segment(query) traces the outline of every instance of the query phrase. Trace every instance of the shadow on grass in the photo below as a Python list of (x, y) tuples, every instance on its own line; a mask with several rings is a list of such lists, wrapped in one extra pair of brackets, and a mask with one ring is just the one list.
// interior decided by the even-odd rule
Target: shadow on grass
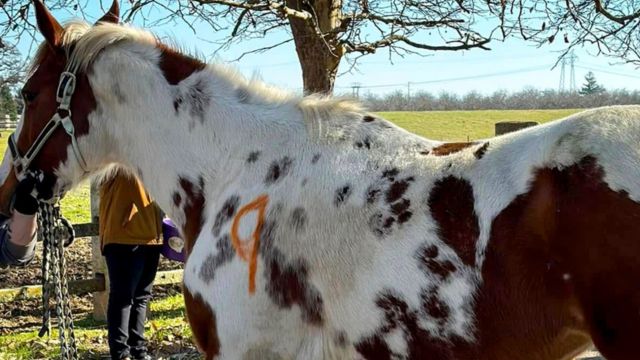
[(150, 320), (156, 319), (164, 319), (175, 318), (186, 319), (184, 309), (173, 309), (171, 310), (153, 311), (152, 310)]
[[(90, 315), (86, 315), (82, 317), (74, 319), (74, 328), (79, 329), (91, 330), (96, 329), (106, 329), (106, 321), (100, 321), (96, 320)], [(149, 320), (160, 319), (175, 319), (173, 318), (185, 319), (184, 309), (171, 309), (173, 310), (152, 311)], [(40, 325), (40, 323), (32, 325)]]
[(74, 328), (79, 329), (84, 329), (88, 330), (106, 328), (106, 321), (99, 321), (94, 319), (92, 315), (86, 315), (82, 317), (74, 319)]

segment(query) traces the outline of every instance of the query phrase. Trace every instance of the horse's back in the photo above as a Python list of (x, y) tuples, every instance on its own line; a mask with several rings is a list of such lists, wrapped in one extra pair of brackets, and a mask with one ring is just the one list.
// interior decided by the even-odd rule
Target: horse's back
[[(335, 141), (294, 155), (278, 153), (255, 172), (265, 187), (235, 189), (225, 196), (235, 200), (233, 210), (225, 209), (226, 197), (211, 209), (212, 214), (228, 214), (220, 225), (215, 215), (202, 228), (215, 230), (199, 240), (185, 272), (185, 281), (190, 289), (197, 290), (215, 313), (223, 359), (266, 354), (273, 358), (405, 358), (478, 359), (484, 336), (478, 310), (478, 291), (487, 293), (484, 286), (500, 286), (483, 278), (486, 258), (494, 259), (495, 225), (501, 214), (534, 187), (539, 170), (552, 169), (559, 172), (593, 158), (604, 170), (604, 180), (615, 191), (623, 190), (640, 199), (639, 176), (640, 106), (607, 108), (587, 111), (557, 122), (441, 152), (434, 151), (437, 143), (409, 136), (378, 119), (338, 130)], [(246, 209), (263, 193), (268, 195), (268, 210), (258, 217), (260, 241), (254, 271), (249, 268), (250, 260), (230, 248), (233, 237), (233, 223), (239, 223), (239, 240), (251, 239), (252, 231), (241, 231)], [(554, 192), (542, 192), (538, 197), (542, 205)], [(255, 280), (255, 293), (247, 285)], [(543, 184), (558, 184), (553, 178)], [(515, 225), (523, 218), (509, 220)]]

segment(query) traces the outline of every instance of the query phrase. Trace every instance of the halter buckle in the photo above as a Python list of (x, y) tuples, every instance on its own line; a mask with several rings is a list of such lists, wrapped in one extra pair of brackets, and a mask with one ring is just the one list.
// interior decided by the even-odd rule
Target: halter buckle
[(73, 124), (71, 120), (71, 112), (72, 111), (68, 110), (68, 115), (61, 119), (60, 121), (63, 128), (68, 135), (73, 136), (75, 132), (75, 129)]
[(76, 81), (76, 76), (70, 72), (66, 71), (61, 73), (61, 75), (56, 93), (56, 99), (59, 104), (58, 109), (65, 110), (69, 110), (72, 97), (75, 89)]

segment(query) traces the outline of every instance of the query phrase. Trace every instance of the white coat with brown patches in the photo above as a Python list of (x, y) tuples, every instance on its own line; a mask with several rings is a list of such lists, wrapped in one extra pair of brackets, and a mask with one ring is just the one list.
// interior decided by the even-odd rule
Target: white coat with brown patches
[[(623, 359), (632, 342), (628, 334), (638, 330), (632, 309), (640, 304), (640, 292), (630, 283), (611, 281), (620, 297), (602, 298), (592, 291), (619, 268), (634, 276), (639, 270), (624, 252), (637, 259), (640, 248), (628, 240), (640, 230), (640, 205), (640, 106), (614, 107), (586, 111), (563, 120), (505, 136), (454, 147), (413, 135), (347, 101), (316, 98), (298, 99), (245, 80), (220, 66), (205, 66), (162, 45), (142, 30), (108, 24), (90, 27), (72, 23), (65, 31), (75, 30), (60, 46), (74, 49), (70, 61), (77, 61), (95, 99), (95, 106), (85, 119), (89, 130), (79, 137), (79, 146), (92, 174), (115, 162), (137, 173), (161, 206), (183, 230), (189, 251), (184, 278), (188, 312), (196, 340), (209, 359), (565, 359), (594, 341), (610, 359)], [(67, 148), (67, 157), (55, 167), (57, 189), (67, 189), (86, 177)], [(607, 259), (598, 273), (581, 268), (576, 258), (600, 251)], [(61, 55), (45, 53), (26, 87), (41, 86), (48, 57)], [(613, 227), (607, 227), (599, 214), (606, 214)], [(601, 239), (613, 233), (603, 251)], [(76, 101), (82, 101), (87, 93), (76, 93)], [(584, 219), (586, 226), (572, 226)]]

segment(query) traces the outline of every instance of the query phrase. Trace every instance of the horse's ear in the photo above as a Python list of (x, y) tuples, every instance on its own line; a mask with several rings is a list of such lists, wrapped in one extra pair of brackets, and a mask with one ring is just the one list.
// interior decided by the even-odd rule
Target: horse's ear
[(120, 16), (120, 12), (118, 0), (114, 0), (110, 8), (106, 14), (101, 18), (97, 21), (97, 23), (102, 22), (106, 22), (118, 24), (119, 22)]
[(55, 48), (59, 47), (61, 43), (63, 32), (63, 28), (53, 16), (41, 0), (35, 0), (34, 2), (37, 24), (41, 33), (49, 45)]

